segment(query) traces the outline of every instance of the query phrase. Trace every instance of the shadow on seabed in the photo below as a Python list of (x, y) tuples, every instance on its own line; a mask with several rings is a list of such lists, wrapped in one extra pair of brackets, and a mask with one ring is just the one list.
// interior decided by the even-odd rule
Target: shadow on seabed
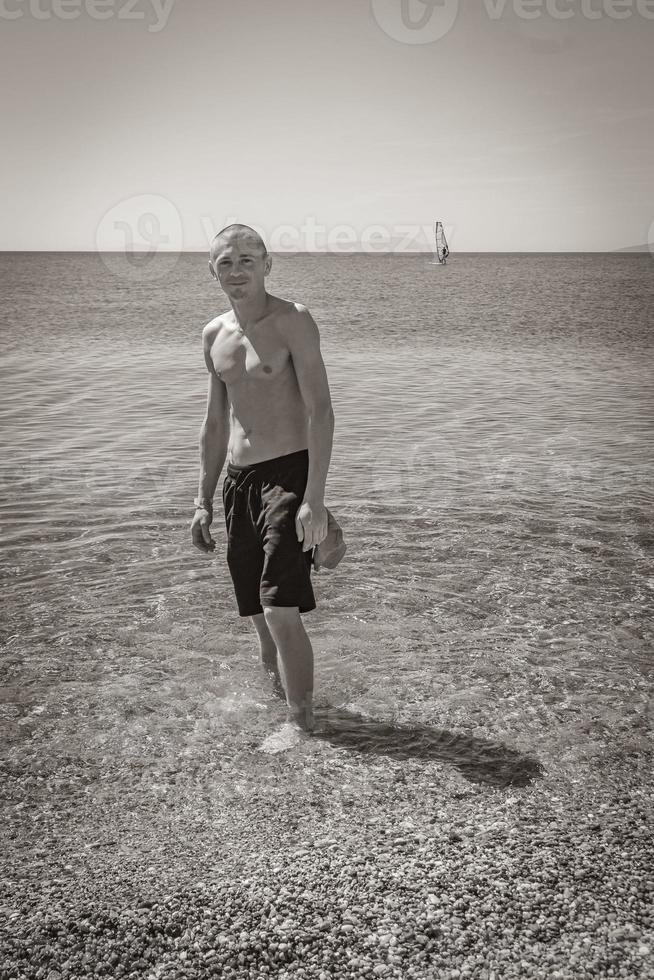
[(343, 709), (327, 706), (315, 706), (316, 729), (312, 737), (325, 740), (337, 747), (400, 759), (424, 759), (437, 761), (452, 765), (470, 782), (499, 786), (525, 786), (544, 773), (543, 765), (535, 758), (521, 753), (503, 744), (476, 737), (422, 725), (411, 727), (380, 722)]

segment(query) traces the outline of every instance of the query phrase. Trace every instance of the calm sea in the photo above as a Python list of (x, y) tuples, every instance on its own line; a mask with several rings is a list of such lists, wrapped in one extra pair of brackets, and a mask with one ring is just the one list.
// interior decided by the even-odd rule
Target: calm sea
[[(437, 726), (512, 745), (565, 775), (603, 752), (606, 736), (637, 749), (651, 725), (652, 600), (654, 596), (652, 313), (654, 309), (654, 263), (650, 255), (457, 255), (442, 269), (429, 255), (277, 255), (269, 284), (270, 291), (308, 304), (320, 327), (337, 424), (326, 502), (343, 524), (350, 550), (339, 569), (316, 576), (317, 610), (304, 618), (316, 652), (316, 701), (397, 725)], [(4, 293), (1, 408), (4, 444), (1, 501), (4, 758), (31, 757), (99, 762), (207, 757), (217, 746), (235, 758), (272, 729), (284, 712), (266, 698), (249, 623), (238, 618), (223, 554), (222, 514), (216, 516), (217, 551), (209, 558), (191, 548), (189, 530), (198, 472), (198, 434), (204, 410), (207, 378), (201, 347), (201, 327), (226, 304), (201, 255), (158, 256), (150, 263), (94, 254), (2, 254), (0, 264)]]

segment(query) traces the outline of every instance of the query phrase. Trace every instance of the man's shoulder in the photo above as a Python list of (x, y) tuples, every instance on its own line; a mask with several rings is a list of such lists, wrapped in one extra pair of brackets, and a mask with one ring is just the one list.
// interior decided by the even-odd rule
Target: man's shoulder
[(275, 306), (274, 310), (276, 319), (279, 325), (283, 328), (295, 331), (308, 329), (313, 330), (317, 329), (309, 310), (304, 304), (297, 302), (285, 300), (275, 297)]
[(311, 352), (320, 352), (320, 334), (317, 326), (307, 307), (301, 303), (285, 301), (284, 314), (277, 317), (277, 327), (280, 338), (293, 357), (307, 355)]
[(202, 333), (203, 341), (211, 344), (225, 324), (230, 311), (225, 312), (220, 314), (207, 323), (204, 327)]

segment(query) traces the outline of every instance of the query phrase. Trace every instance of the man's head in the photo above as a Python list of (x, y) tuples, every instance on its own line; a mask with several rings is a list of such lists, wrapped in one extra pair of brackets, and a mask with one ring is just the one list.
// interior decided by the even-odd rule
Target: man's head
[(230, 299), (239, 300), (251, 297), (264, 290), (264, 280), (271, 270), (272, 260), (260, 235), (251, 227), (241, 224), (232, 224), (221, 230), (214, 238), (211, 244), (209, 265), (212, 277), (218, 281)]

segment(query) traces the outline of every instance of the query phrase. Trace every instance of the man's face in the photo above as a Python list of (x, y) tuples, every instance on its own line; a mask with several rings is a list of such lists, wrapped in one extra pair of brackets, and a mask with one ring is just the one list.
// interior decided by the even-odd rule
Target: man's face
[(231, 300), (240, 300), (256, 294), (263, 289), (265, 279), (270, 269), (269, 257), (264, 256), (260, 244), (250, 238), (235, 235), (220, 242), (212, 264), (220, 285)]

